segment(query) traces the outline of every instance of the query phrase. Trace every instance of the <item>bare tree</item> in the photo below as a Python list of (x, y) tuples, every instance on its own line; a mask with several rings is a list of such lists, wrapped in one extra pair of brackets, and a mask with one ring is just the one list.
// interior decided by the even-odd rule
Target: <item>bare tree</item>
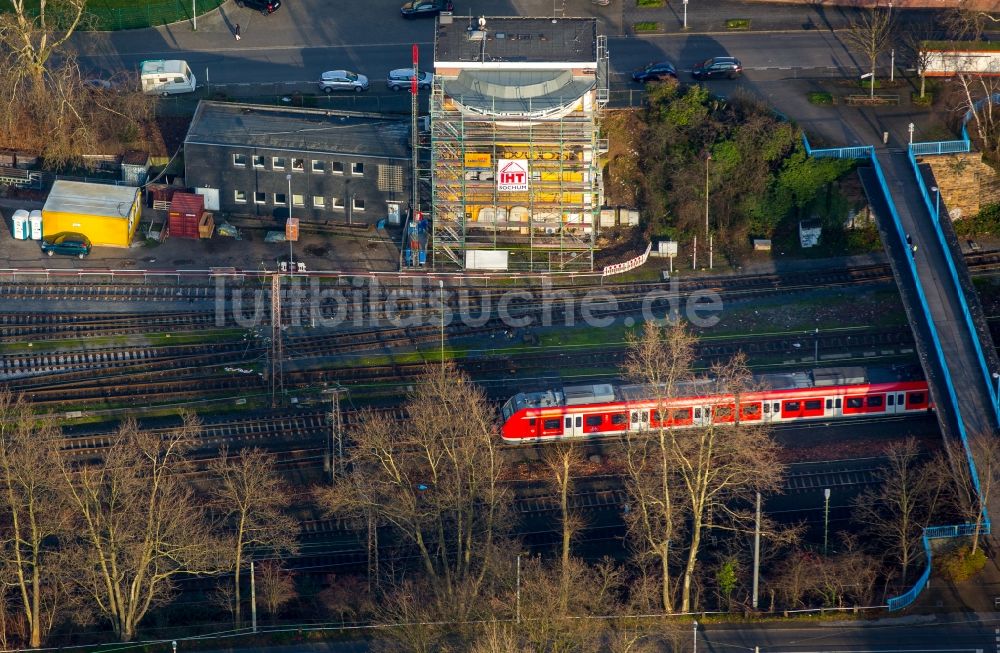
[(935, 26), (929, 22), (919, 22), (921, 23), (908, 25), (906, 30), (902, 32), (899, 44), (903, 53), (913, 64), (920, 79), (919, 97), (924, 99), (926, 92), (926, 75), (933, 53), (926, 46), (926, 42), (934, 38), (936, 31)]
[[(672, 443), (676, 435), (669, 420), (661, 420), (657, 425), (649, 425), (649, 411), (637, 411), (634, 416), (640, 419), (624, 435), (626, 486), (630, 498), (625, 517), (631, 541), (641, 565), (655, 559), (659, 567), (662, 610), (672, 613), (674, 603), (670, 567), (673, 556), (672, 543), (678, 540), (683, 523), (684, 507), (678, 497), (677, 479), (672, 458)], [(668, 415), (667, 402), (677, 395), (680, 387), (692, 378), (695, 339), (682, 324), (666, 328), (647, 323), (639, 337), (629, 336), (627, 353), (623, 371), (627, 378), (646, 385), (654, 396), (658, 415)]]
[(923, 530), (931, 521), (943, 500), (943, 487), (937, 475), (927, 473), (920, 461), (920, 448), (912, 437), (891, 445), (886, 452), (887, 464), (879, 473), (880, 487), (867, 490), (855, 499), (854, 519), (863, 525), (881, 551), (895, 558), (900, 568), (901, 581), (905, 583), (910, 565), (921, 552), (921, 538)]
[(276, 618), (280, 610), (297, 598), (297, 594), (293, 577), (293, 573), (284, 569), (281, 563), (277, 561), (271, 560), (258, 563), (256, 569), (258, 590), (264, 610), (272, 621)]
[(19, 65), (20, 75), (41, 87), (50, 57), (59, 51), (83, 20), (87, 0), (8, 0), (9, 10), (0, 14), (0, 49), (5, 49), (13, 53)]
[(233, 579), (235, 604), (233, 610), (235, 624), (238, 629), (242, 624), (242, 605), (241, 576), (252, 560), (256, 551), (261, 550), (273, 556), (298, 551), (297, 541), (298, 523), (284, 511), (290, 505), (290, 497), (285, 485), (275, 471), (273, 458), (259, 449), (243, 449), (233, 458), (224, 447), (217, 458), (211, 462), (209, 468), (219, 480), (212, 490), (212, 506), (219, 516), (219, 526), (230, 534), (229, 562), (234, 573)]
[(475, 608), (485, 586), (492, 582), (495, 558), (511, 525), (508, 490), (501, 481), (506, 466), (499, 450), (495, 411), (471, 380), (449, 364), (442, 370), (434, 366), (421, 379), (406, 406), (408, 419), (402, 422), (386, 414), (368, 413), (350, 434), (355, 444), (347, 458), (348, 473), (334, 486), (317, 490), (317, 501), (330, 513), (363, 517), (372, 514), (381, 523), (391, 525), (401, 540), (415, 549), (416, 557), (440, 602), (450, 605), (459, 619)]
[(878, 58), (886, 52), (891, 46), (895, 26), (891, 9), (876, 6), (866, 11), (860, 11), (859, 17), (853, 20), (848, 30), (842, 34), (847, 45), (865, 58), (869, 65), (869, 69), (871, 88), (871, 95), (873, 99), (876, 79), (876, 67)]
[(79, 533), (81, 564), (76, 582), (91, 600), (99, 613), (109, 619), (115, 632), (123, 642), (134, 639), (138, 625), (152, 607), (165, 601), (171, 594), (175, 577), (180, 574), (214, 573), (221, 567), (203, 506), (181, 474), (188, 468), (184, 450), (201, 425), (191, 416), (185, 414), (183, 426), (161, 436), (140, 430), (134, 420), (126, 419), (113, 437), (103, 462), (75, 467), (60, 458), (60, 468), (76, 518), (75, 527)]
[(996, 157), (1000, 151), (1000, 112), (994, 111), (993, 97), (1000, 92), (1000, 80), (990, 75), (960, 73), (956, 75), (957, 85), (961, 99), (954, 109), (964, 117), (968, 115), (981, 144), (982, 151), (989, 156)]
[(59, 479), (52, 474), (52, 469), (57, 466), (59, 431), (51, 420), (36, 418), (23, 398), (5, 390), (0, 393), (0, 508), (3, 514), (2, 545), (0, 563), (10, 572), (8, 581), (16, 591), (15, 605), (28, 625), (28, 646), (38, 648), (53, 625), (66, 599), (66, 577), (71, 571), (60, 556), (59, 546), (70, 533), (69, 515)]
[(958, 4), (944, 13), (943, 25), (949, 38), (958, 41), (980, 41), (988, 24), (1000, 21), (993, 13), (979, 10), (970, 0), (961, 0)]
[(574, 536), (583, 526), (582, 519), (570, 509), (570, 494), (573, 483), (573, 476), (584, 462), (581, 452), (573, 441), (565, 441), (546, 449), (542, 459), (552, 475), (551, 481), (559, 495), (562, 529), (561, 565), (562, 570), (559, 604), (564, 613), (568, 610), (570, 591), (570, 576), (571, 542)]
[[(972, 538), (971, 554), (977, 552), (984, 519), (993, 494), (993, 489), (1000, 481), (1000, 442), (992, 433), (975, 433), (968, 438), (969, 450), (968, 455), (962, 444), (952, 440), (945, 439), (945, 456), (939, 456), (934, 464), (937, 474), (951, 481), (949, 485), (951, 491), (949, 498), (952, 505), (966, 521), (977, 525)], [(976, 477), (972, 475), (970, 456), (975, 465)]]

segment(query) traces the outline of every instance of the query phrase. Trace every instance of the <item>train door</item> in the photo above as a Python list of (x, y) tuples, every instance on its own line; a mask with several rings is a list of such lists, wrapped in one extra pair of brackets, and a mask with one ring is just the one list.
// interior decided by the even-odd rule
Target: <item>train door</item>
[(648, 430), (649, 425), (648, 421), (649, 411), (646, 410), (630, 409), (630, 422), (629, 429), (633, 431), (644, 431)]
[(712, 418), (712, 409), (708, 406), (696, 406), (693, 408), (694, 412), (693, 419), (693, 424), (697, 426), (703, 426), (711, 424)]
[(564, 415), (564, 430), (563, 435), (572, 437), (581, 436), (583, 435), (583, 416), (578, 414), (574, 415)]
[(780, 421), (781, 414), (780, 413), (780, 402), (776, 401), (764, 400), (762, 404), (763, 421), (766, 423)]
[(842, 410), (842, 397), (829, 397), (825, 399), (825, 417), (840, 417), (843, 415)]
[(886, 394), (886, 413), (902, 413), (906, 411), (905, 400), (905, 393), (897, 393), (891, 392)]

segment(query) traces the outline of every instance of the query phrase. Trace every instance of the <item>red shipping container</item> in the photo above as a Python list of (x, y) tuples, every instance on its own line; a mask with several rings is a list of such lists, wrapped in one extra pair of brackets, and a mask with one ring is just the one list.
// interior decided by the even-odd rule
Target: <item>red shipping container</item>
[(171, 237), (197, 239), (199, 238), (198, 225), (204, 209), (204, 196), (196, 194), (181, 192), (175, 192), (173, 196), (168, 214), (168, 229)]

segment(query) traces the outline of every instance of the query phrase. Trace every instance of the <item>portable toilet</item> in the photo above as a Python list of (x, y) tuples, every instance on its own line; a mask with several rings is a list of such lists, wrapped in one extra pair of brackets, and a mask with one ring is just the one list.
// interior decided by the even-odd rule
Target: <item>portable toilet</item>
[(42, 226), (43, 222), (42, 214), (41, 210), (32, 210), (29, 215), (30, 233), (30, 238), (33, 240), (41, 240), (43, 236), (43, 230)]
[(12, 234), (15, 239), (22, 240), (26, 240), (30, 238), (30, 231), (29, 212), (23, 209), (19, 209), (14, 212), (12, 219)]

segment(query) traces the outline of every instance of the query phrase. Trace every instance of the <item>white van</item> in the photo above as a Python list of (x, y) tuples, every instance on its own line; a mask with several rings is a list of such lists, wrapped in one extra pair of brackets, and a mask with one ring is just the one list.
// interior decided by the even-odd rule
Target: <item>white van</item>
[(185, 60), (146, 60), (141, 63), (140, 70), (140, 80), (143, 93), (165, 95), (186, 93), (193, 92), (196, 87), (196, 78)]

